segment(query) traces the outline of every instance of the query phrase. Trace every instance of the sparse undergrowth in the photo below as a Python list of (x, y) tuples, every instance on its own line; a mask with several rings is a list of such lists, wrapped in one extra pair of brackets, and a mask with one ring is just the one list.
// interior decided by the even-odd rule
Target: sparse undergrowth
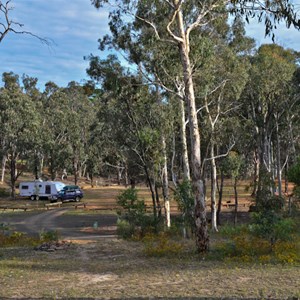
[(119, 239), (103, 239), (96, 243), (81, 245), (75, 243), (65, 250), (50, 252), (34, 251), (32, 247), (8, 247), (0, 249), (0, 297), (17, 298), (83, 298), (118, 299), (130, 298), (135, 299), (147, 298), (174, 299), (188, 299), (193, 297), (199, 299), (226, 299), (239, 298), (264, 299), (268, 298), (277, 299), (300, 298), (299, 283), (299, 266), (280, 265), (280, 273), (277, 266), (271, 264), (264, 266), (257, 264), (247, 264), (235, 262), (228, 262), (208, 261), (191, 252), (187, 256), (157, 257), (146, 256), (141, 243)]

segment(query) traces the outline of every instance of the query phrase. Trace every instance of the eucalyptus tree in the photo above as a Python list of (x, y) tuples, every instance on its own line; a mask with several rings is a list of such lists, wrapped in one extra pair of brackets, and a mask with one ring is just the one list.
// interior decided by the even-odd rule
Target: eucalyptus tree
[[(188, 114), (191, 149), (191, 165), (192, 183), (195, 201), (196, 246), (199, 252), (204, 252), (208, 250), (209, 246), (209, 240), (207, 228), (204, 188), (203, 184), (201, 171), (200, 132), (198, 124), (196, 103), (195, 98), (195, 88), (193, 78), (193, 67), (191, 63), (191, 53), (193, 49), (191, 45), (192, 34), (200, 28), (204, 28), (209, 27), (210, 23), (222, 14), (226, 13), (228, 8), (235, 13), (253, 16), (258, 16), (260, 20), (264, 19), (266, 25), (267, 33), (272, 29), (272, 25), (282, 19), (287, 20), (287, 25), (294, 25), (300, 27), (300, 23), (295, 19), (295, 15), (293, 9), (288, 0), (278, 1), (267, 1), (262, 3), (257, 1), (224, 1), (220, 0), (214, 1), (185, 1), (181, 0), (165, 1), (132, 1), (122, 0), (109, 2), (109, 0), (91, 0), (92, 4), (99, 8), (108, 2), (115, 8), (110, 13), (110, 26), (113, 37), (118, 35), (119, 29), (125, 29), (128, 37), (133, 36), (137, 36), (142, 33), (134, 28), (134, 24), (139, 22), (148, 25), (149, 30), (153, 33), (152, 37), (159, 43), (164, 42), (170, 43), (179, 49), (177, 58), (180, 58), (181, 65), (184, 81), (184, 97)], [(132, 23), (129, 19), (130, 15), (135, 19)], [(125, 38), (123, 44), (127, 44)]]
[(163, 114), (165, 104), (157, 101), (156, 90), (152, 90), (143, 80), (142, 76), (128, 73), (115, 56), (111, 56), (102, 60), (98, 57), (92, 56), (90, 59), (90, 67), (87, 73), (102, 86), (103, 91), (102, 100), (103, 104), (99, 111), (98, 117), (100, 117), (99, 121), (106, 128), (105, 132), (111, 135), (111, 138), (107, 140), (108, 146), (114, 148), (114, 156), (125, 159), (128, 165), (129, 173), (134, 169), (136, 174), (141, 174), (145, 177), (151, 192), (155, 216), (160, 215), (160, 204), (157, 184), (159, 181), (158, 176), (160, 167), (163, 163), (163, 158), (161, 146), (161, 128), (165, 128)]
[(43, 96), (43, 123), (42, 121), (44, 136), (43, 147), (43, 151), (45, 158), (45, 162), (48, 166), (49, 171), (52, 181), (56, 178), (58, 171), (67, 168), (66, 162), (67, 162), (70, 156), (70, 152), (68, 147), (66, 147), (67, 140), (68, 124), (67, 116), (69, 109), (67, 96), (62, 89), (52, 82), (46, 82), (45, 89)]
[(90, 128), (94, 121), (95, 113), (94, 104), (88, 97), (85, 92), (84, 88), (75, 82), (70, 82), (67, 87), (63, 89), (67, 102), (68, 109), (64, 113), (66, 117), (66, 142), (65, 146), (69, 149), (71, 156), (71, 161), (75, 184), (77, 184), (79, 178), (82, 174), (83, 170), (88, 158), (87, 151), (89, 144), (88, 144), (90, 132)]
[(28, 158), (28, 154), (34, 146), (36, 141), (37, 133), (40, 127), (39, 118), (36, 112), (36, 105), (29, 96), (23, 93), (19, 84), (19, 80), (18, 76), (12, 73), (3, 73), (4, 88), (1, 88), (0, 93), (0, 120), (2, 129), (0, 135), (2, 150), (6, 155), (9, 163), (10, 173), (11, 196), (15, 198), (15, 185), (18, 178), (22, 172), (22, 166), (16, 167), (21, 163)]
[[(276, 169), (274, 162), (274, 142), (277, 146), (277, 176), (281, 186), (281, 165), (279, 124), (283, 121), (283, 117), (287, 116), (286, 112), (288, 108), (294, 105), (294, 100), (289, 92), (292, 85), (292, 81), (293, 75), (296, 69), (296, 56), (292, 50), (286, 50), (277, 45), (263, 45), (258, 50), (252, 61), (249, 80), (244, 94), (246, 102), (245, 104), (247, 108), (255, 130), (253, 134), (256, 140), (256, 152), (258, 153), (259, 175), (257, 197), (268, 188), (272, 195), (275, 191), (274, 185)], [(269, 183), (267, 188), (262, 186), (265, 177), (269, 177)]]
[[(43, 170), (43, 158), (44, 160), (43, 151), (43, 145), (45, 136), (43, 130), (42, 126), (36, 133), (35, 143), (32, 148), (29, 154), (28, 161), (35, 175), (36, 180), (41, 177)], [(43, 115), (43, 107), (42, 94), (37, 87), (38, 79), (27, 75), (23, 74), (22, 79), (24, 93), (29, 96), (35, 105), (35, 113), (37, 118), (41, 118), (39, 123), (42, 125)]]
[[(218, 159), (227, 156), (229, 152), (234, 146), (236, 142), (237, 132), (239, 125), (232, 127), (228, 119), (236, 118), (241, 105), (239, 99), (242, 92), (247, 81), (248, 75), (249, 63), (247, 55), (254, 46), (254, 41), (246, 37), (243, 22), (239, 19), (235, 20), (232, 26), (226, 25), (226, 18), (217, 22), (209, 32), (200, 32), (205, 50), (201, 46), (198, 55), (199, 59), (191, 58), (196, 62), (201, 63), (200, 67), (194, 67), (194, 77), (197, 107), (200, 114), (199, 122), (203, 130), (202, 137), (202, 148), (205, 153), (203, 156), (202, 174), (204, 175), (205, 167), (205, 163), (210, 163), (211, 169), (211, 218), (212, 229), (217, 231), (217, 201), (216, 197), (217, 189), (217, 165)], [(226, 126), (230, 126), (233, 131), (226, 130)], [(236, 40), (239, 39), (238, 48)]]

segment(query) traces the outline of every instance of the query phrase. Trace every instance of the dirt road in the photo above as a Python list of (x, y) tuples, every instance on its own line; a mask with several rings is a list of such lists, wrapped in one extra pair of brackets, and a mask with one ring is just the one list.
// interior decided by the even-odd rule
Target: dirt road
[(8, 223), (11, 231), (16, 231), (25, 232), (32, 236), (37, 235), (42, 231), (57, 230), (63, 239), (84, 239), (97, 238), (102, 236), (115, 235), (117, 216), (115, 215), (93, 214), (78, 214), (67, 213), (72, 209), (68, 208), (58, 208), (41, 212), (31, 212), (7, 214), (0, 214), (0, 223)]

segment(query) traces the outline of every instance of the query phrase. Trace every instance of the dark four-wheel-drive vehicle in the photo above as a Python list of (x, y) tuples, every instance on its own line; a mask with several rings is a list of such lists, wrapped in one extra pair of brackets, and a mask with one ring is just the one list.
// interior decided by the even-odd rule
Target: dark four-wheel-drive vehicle
[(64, 187), (63, 188), (63, 189), (56, 194), (51, 197), (51, 202), (55, 202), (62, 201), (60, 202), (69, 201), (74, 201), (78, 202), (82, 199), (83, 195), (83, 193), (79, 186), (73, 185), (68, 185)]

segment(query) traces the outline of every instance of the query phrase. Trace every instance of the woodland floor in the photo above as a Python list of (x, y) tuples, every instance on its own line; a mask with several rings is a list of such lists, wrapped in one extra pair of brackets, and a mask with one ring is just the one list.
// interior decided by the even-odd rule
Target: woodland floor
[(84, 243), (73, 242), (67, 249), (52, 252), (36, 251), (31, 248), (5, 248), (0, 250), (0, 298), (13, 298), (22, 299), (26, 298), (77, 299), (189, 299), (298, 299), (300, 295), (300, 266), (237, 264), (232, 264), (208, 261), (192, 252), (184, 258), (151, 258), (144, 255), (141, 243), (125, 241), (120, 239), (104, 237), (96, 242)]
[[(190, 240), (185, 242), (186, 252), (180, 257), (152, 257), (146, 256), (142, 243), (119, 239), (112, 235), (98, 234), (96, 239), (85, 239), (73, 237), (69, 246), (52, 252), (37, 251), (32, 247), (18, 247), (0, 248), (0, 299), (149, 299), (300, 299), (300, 266), (240, 263), (213, 261), (200, 256), (195, 253), (194, 242)], [(68, 210), (65, 214), (65, 219), (75, 218), (83, 220), (88, 215), (93, 217), (89, 223), (81, 228), (81, 232), (91, 233), (96, 231), (92, 225), (95, 216), (103, 219), (108, 215), (112, 216), (108, 220), (115, 220), (113, 215), (106, 210), (98, 211), (75, 210), (72, 203), (63, 204)], [(100, 190), (86, 190), (84, 202), (94, 205), (103, 205), (108, 202), (114, 201), (119, 190), (108, 188)], [(36, 213), (36, 211), (19, 211), (3, 210), (0, 214), (0, 224), (4, 219), (15, 220), (22, 220), (22, 216)], [(16, 206), (16, 203), (4, 199), (0, 204)], [(36, 205), (25, 201), (18, 203), (32, 208)], [(242, 211), (240, 221), (247, 221), (247, 213)], [(35, 210), (40, 211), (46, 210), (41, 202)], [(227, 221), (231, 223), (231, 215), (228, 211), (225, 215)]]

